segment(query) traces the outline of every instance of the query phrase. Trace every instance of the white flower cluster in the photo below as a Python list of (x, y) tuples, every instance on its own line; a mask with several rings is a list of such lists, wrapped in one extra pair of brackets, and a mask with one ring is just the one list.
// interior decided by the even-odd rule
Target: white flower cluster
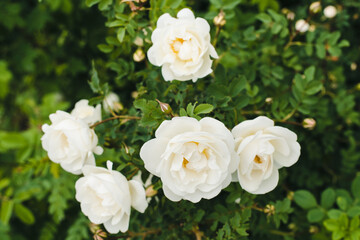
[[(147, 207), (147, 203), (145, 195), (145, 190), (140, 182), (133, 180), (128, 181), (120, 172), (112, 171), (112, 162), (108, 161), (107, 164), (108, 169), (96, 166), (94, 154), (102, 154), (103, 150), (98, 144), (98, 139), (93, 129), (90, 128), (91, 125), (101, 120), (101, 104), (94, 107), (88, 105), (88, 100), (79, 100), (70, 114), (62, 110), (50, 115), (51, 125), (45, 124), (42, 127), (44, 134), (41, 139), (43, 148), (48, 152), (49, 159), (56, 163), (60, 164), (64, 170), (74, 174), (84, 174), (75, 184), (76, 192), (76, 198), (81, 204), (81, 210), (95, 224), (104, 224), (107, 231), (111, 233), (126, 232), (128, 228), (131, 207), (143, 213)], [(111, 109), (115, 109), (111, 104), (118, 101), (119, 98), (108, 100), (107, 110)], [(110, 98), (116, 98), (116, 95), (112, 94)]]
[(275, 126), (273, 121), (266, 117), (261, 116), (253, 120), (244, 121), (233, 128), (232, 133), (219, 121), (213, 118), (206, 117), (199, 121), (194, 118), (186, 117), (175, 117), (171, 120), (165, 120), (156, 131), (155, 138), (145, 143), (140, 150), (140, 156), (143, 160), (147, 170), (162, 179), (164, 193), (171, 201), (178, 201), (184, 199), (197, 203), (201, 198), (210, 199), (218, 195), (222, 189), (229, 185), (233, 176), (240, 184), (244, 190), (254, 194), (263, 194), (275, 189), (279, 179), (278, 169), (284, 166), (288, 167), (296, 163), (300, 155), (300, 148), (296, 134), (286, 128)]
[[(243, 121), (230, 131), (223, 123), (213, 118), (207, 117), (199, 120), (189, 117), (177, 117), (163, 121), (155, 133), (155, 138), (148, 141), (141, 147), (140, 156), (147, 170), (162, 180), (164, 195), (174, 202), (183, 199), (196, 203), (203, 198), (210, 199), (216, 196), (233, 181), (238, 181), (243, 189), (254, 194), (264, 194), (274, 189), (279, 181), (278, 169), (290, 166), (297, 162), (300, 155), (300, 147), (295, 133), (283, 127), (275, 126), (273, 121), (266, 117), (261, 116), (255, 119)], [(42, 146), (48, 153), (50, 160), (61, 165), (67, 172), (85, 175), (76, 182), (76, 199), (80, 202), (82, 211), (95, 224), (103, 224), (109, 233), (125, 232), (128, 228), (131, 207), (143, 213), (148, 205), (143, 185), (134, 179), (129, 181), (120, 172), (112, 170), (112, 162), (107, 161), (107, 169), (96, 166), (94, 154), (102, 154), (103, 150), (98, 144), (98, 137), (90, 126), (101, 120), (101, 106), (88, 106), (88, 100), (80, 100), (70, 114), (62, 110), (50, 115), (51, 125), (43, 124)], [(152, 35), (153, 46), (148, 51), (149, 62), (162, 67), (162, 73), (166, 81), (177, 80), (184, 81), (189, 80), (196, 81), (212, 72), (210, 56), (214, 58), (219, 57), (210, 42), (210, 26), (204, 19), (195, 17), (189, 9), (182, 9), (175, 19), (166, 13), (158, 19), (157, 26)], [(104, 111), (113, 113), (123, 109), (118, 96), (112, 93), (104, 98)], [(295, 24), (298, 32), (308, 31), (308, 23), (304, 20)], [(157, 192), (149, 186), (152, 193), (147, 196), (153, 196)]]

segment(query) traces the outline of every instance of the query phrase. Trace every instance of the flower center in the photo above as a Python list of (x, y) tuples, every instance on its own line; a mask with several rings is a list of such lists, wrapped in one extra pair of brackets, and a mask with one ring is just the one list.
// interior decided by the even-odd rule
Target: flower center
[(186, 41), (181, 38), (175, 38), (177, 39), (173, 40), (171, 44), (170, 45), (170, 46), (172, 50), (175, 54), (178, 54), (182, 45), (182, 44)]
[(261, 164), (262, 162), (261, 158), (257, 155), (256, 155), (253, 161), (258, 164)]
[(189, 162), (186, 158), (183, 158), (183, 159), (182, 165), (185, 169), (186, 167)]

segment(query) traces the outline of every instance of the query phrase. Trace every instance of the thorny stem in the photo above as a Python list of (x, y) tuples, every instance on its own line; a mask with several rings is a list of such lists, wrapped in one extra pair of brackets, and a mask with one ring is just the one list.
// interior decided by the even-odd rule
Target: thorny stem
[(109, 118), (105, 119), (90, 126), (90, 128), (94, 128), (99, 125), (104, 123), (110, 121), (117, 119), (121, 119), (134, 120), (138, 120), (142, 118), (135, 116), (120, 115), (116, 115), (116, 116)]

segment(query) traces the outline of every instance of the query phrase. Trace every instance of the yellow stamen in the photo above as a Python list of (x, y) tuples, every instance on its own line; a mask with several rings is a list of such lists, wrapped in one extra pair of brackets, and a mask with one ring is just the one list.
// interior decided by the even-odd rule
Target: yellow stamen
[(254, 159), (254, 162), (259, 164), (263, 163), (262, 162), (260, 157), (256, 155)]

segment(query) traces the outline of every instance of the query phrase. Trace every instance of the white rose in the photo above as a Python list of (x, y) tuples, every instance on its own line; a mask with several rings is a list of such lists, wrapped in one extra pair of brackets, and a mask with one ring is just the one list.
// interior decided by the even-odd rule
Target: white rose
[(310, 26), (308, 22), (306, 20), (302, 19), (298, 20), (295, 24), (295, 29), (299, 32), (304, 32), (308, 31)]
[(234, 150), (234, 140), (229, 130), (220, 121), (208, 117), (204, 118), (199, 121), (194, 118), (186, 117), (176, 117), (171, 120), (167, 120), (163, 121), (155, 133), (156, 138), (150, 140), (143, 145), (140, 151), (140, 156), (144, 162), (146, 169), (153, 174), (161, 178), (163, 185), (163, 190), (166, 197), (173, 201), (177, 201), (184, 199), (194, 202), (198, 202), (201, 198), (210, 199), (219, 194), (222, 189), (229, 185), (231, 181), (231, 174), (236, 170), (238, 163), (238, 158)]
[(214, 48), (210, 42), (210, 27), (207, 21), (202, 18), (195, 18), (191, 10), (187, 9), (183, 9), (177, 13), (177, 18), (171, 17), (168, 13), (164, 14), (158, 19), (156, 28), (153, 32), (151, 38), (153, 45), (149, 50), (147, 54), (150, 62), (157, 66), (162, 66), (162, 75), (166, 81), (178, 80), (182, 81), (191, 80), (195, 83), (198, 78), (203, 78), (212, 72), (211, 66), (213, 61), (209, 57), (218, 58), (218, 56)]
[(329, 5), (331, 6), (327, 6), (324, 10), (323, 12), (324, 12), (325, 17), (330, 18), (334, 18), (336, 16), (337, 12), (337, 11), (336, 7)]
[(127, 181), (127, 179), (119, 172), (112, 170), (112, 162), (107, 160), (107, 169), (101, 167), (91, 166), (85, 166), (83, 169), (84, 176), (77, 180), (75, 187), (76, 189), (76, 200), (80, 202), (82, 211), (94, 224), (103, 224), (108, 232), (114, 234), (120, 231), (125, 232), (128, 230), (131, 206), (140, 212), (144, 212), (148, 205), (145, 196), (145, 191), (140, 182), (133, 180)]
[(85, 99), (82, 99), (76, 103), (74, 108), (70, 114), (84, 121), (88, 124), (91, 125), (99, 121), (101, 121), (101, 106), (99, 103), (96, 107), (90, 106), (88, 105), (89, 101)]
[(264, 194), (274, 189), (278, 183), (279, 177), (278, 169), (284, 166), (288, 167), (296, 163), (300, 155), (300, 146), (297, 140), (297, 135), (293, 132), (283, 127), (275, 126), (272, 120), (264, 116), (260, 116), (252, 120), (247, 120), (242, 122), (233, 128), (232, 132), (235, 139), (237, 153), (240, 158), (240, 162), (238, 166), (237, 173), (238, 180), (242, 188), (251, 193), (256, 194)]
[(96, 146), (98, 142), (98, 138), (93, 129), (90, 129), (86, 122), (73, 116), (66, 112), (58, 111), (54, 114), (51, 114), (49, 117), (52, 123), (51, 125), (45, 124), (42, 127), (44, 134), (41, 139), (43, 149), (47, 151), (50, 160), (61, 165), (63, 169), (74, 174), (81, 174), (81, 170), (84, 165), (95, 165), (94, 153), (98, 154), (102, 154), (103, 150), (100, 146)]
[(123, 107), (117, 94), (111, 92), (107, 95), (106, 95), (103, 101), (104, 110), (108, 113), (109, 113), (111, 109), (111, 111), (118, 111), (123, 109)]

